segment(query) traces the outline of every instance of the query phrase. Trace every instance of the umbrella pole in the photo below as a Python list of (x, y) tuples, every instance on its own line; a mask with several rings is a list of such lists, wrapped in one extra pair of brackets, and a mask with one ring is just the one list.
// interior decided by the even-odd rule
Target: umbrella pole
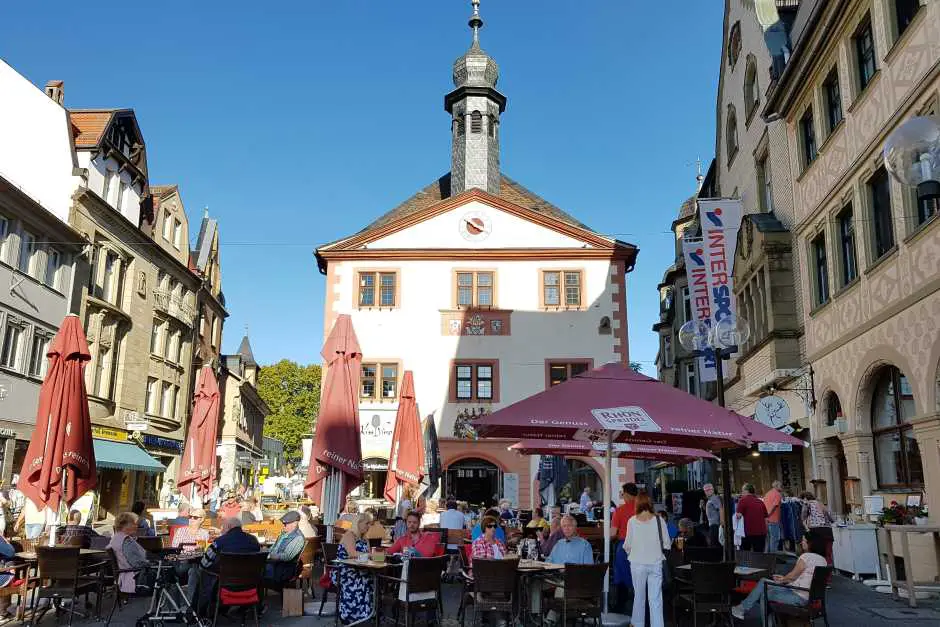
[(610, 578), (612, 570), (611, 567), (611, 541), (609, 532), (611, 523), (610, 501), (613, 493), (612, 486), (613, 482), (612, 465), (612, 446), (613, 432), (608, 432), (605, 462), (605, 490), (602, 496), (604, 499), (604, 523), (603, 527), (604, 541), (604, 559), (606, 564), (608, 564), (608, 572), (604, 579), (604, 589), (602, 609), (605, 615), (608, 611)]
[(57, 535), (58, 524), (62, 517), (62, 507), (65, 502), (67, 494), (67, 475), (68, 473), (67, 466), (63, 466), (62, 473), (62, 497), (60, 500), (56, 517), (50, 527), (49, 542), (47, 546), (54, 547)]

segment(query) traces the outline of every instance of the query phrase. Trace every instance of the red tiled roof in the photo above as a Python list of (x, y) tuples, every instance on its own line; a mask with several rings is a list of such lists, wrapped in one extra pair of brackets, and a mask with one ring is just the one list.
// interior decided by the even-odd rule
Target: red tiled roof
[(75, 138), (75, 148), (91, 148), (100, 144), (103, 134), (109, 123), (116, 109), (69, 111), (70, 121), (78, 132)]

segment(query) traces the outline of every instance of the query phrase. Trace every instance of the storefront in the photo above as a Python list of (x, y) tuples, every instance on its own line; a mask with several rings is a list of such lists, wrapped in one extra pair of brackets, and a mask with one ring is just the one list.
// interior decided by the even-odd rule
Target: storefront
[(93, 427), (92, 431), (98, 476), (97, 520), (103, 520), (129, 510), (134, 501), (142, 499), (146, 503), (157, 503), (153, 488), (157, 477), (162, 475), (166, 470), (165, 466), (155, 459), (134, 441), (130, 440), (128, 433), (122, 430), (103, 427)]
[(384, 490), (387, 477), (388, 464), (386, 459), (380, 458), (370, 458), (363, 460), (363, 476), (364, 480), (358, 489), (359, 495), (362, 499), (375, 500), (384, 500)]
[(0, 477), (4, 486), (10, 485), (14, 474), (18, 474), (21, 470), (33, 431), (33, 426), (0, 419), (0, 459)]

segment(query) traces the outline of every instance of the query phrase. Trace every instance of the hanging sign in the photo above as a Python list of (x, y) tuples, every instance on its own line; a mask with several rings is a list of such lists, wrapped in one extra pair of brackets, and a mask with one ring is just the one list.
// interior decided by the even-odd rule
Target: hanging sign
[[(711, 308), (709, 294), (707, 271), (705, 264), (703, 238), (690, 238), (683, 240), (682, 244), (687, 276), (692, 318), (710, 325), (711, 319)], [(710, 382), (715, 381), (716, 375), (714, 355), (708, 354), (699, 357), (698, 364), (699, 378), (701, 382)]]

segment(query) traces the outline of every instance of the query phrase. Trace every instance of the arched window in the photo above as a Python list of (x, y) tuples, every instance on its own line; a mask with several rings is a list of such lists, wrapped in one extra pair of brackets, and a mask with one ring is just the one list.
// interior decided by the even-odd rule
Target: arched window
[(837, 425), (838, 420), (843, 417), (843, 413), (840, 400), (838, 396), (835, 392), (829, 392), (825, 398), (826, 420), (826, 426), (832, 427)]
[(729, 165), (738, 151), (738, 139), (736, 113), (734, 106), (729, 104), (726, 119), (726, 142), (727, 160)]
[(744, 88), (744, 95), (746, 119), (750, 120), (751, 116), (759, 103), (759, 89), (757, 79), (757, 68), (755, 59), (752, 55), (748, 55), (746, 66)]
[(482, 132), (482, 114), (478, 111), (473, 111), (471, 114), (471, 134), (478, 134)]
[(733, 70), (739, 57), (741, 49), (741, 40), (740, 23), (738, 20), (731, 28), (729, 35), (727, 54), (729, 65)]
[(882, 369), (876, 377), (871, 406), (872, 424), (878, 481), (880, 487), (910, 487), (924, 485), (924, 475), (920, 452), (910, 422), (915, 413), (915, 403), (912, 389), (905, 375), (897, 367), (889, 366)]

